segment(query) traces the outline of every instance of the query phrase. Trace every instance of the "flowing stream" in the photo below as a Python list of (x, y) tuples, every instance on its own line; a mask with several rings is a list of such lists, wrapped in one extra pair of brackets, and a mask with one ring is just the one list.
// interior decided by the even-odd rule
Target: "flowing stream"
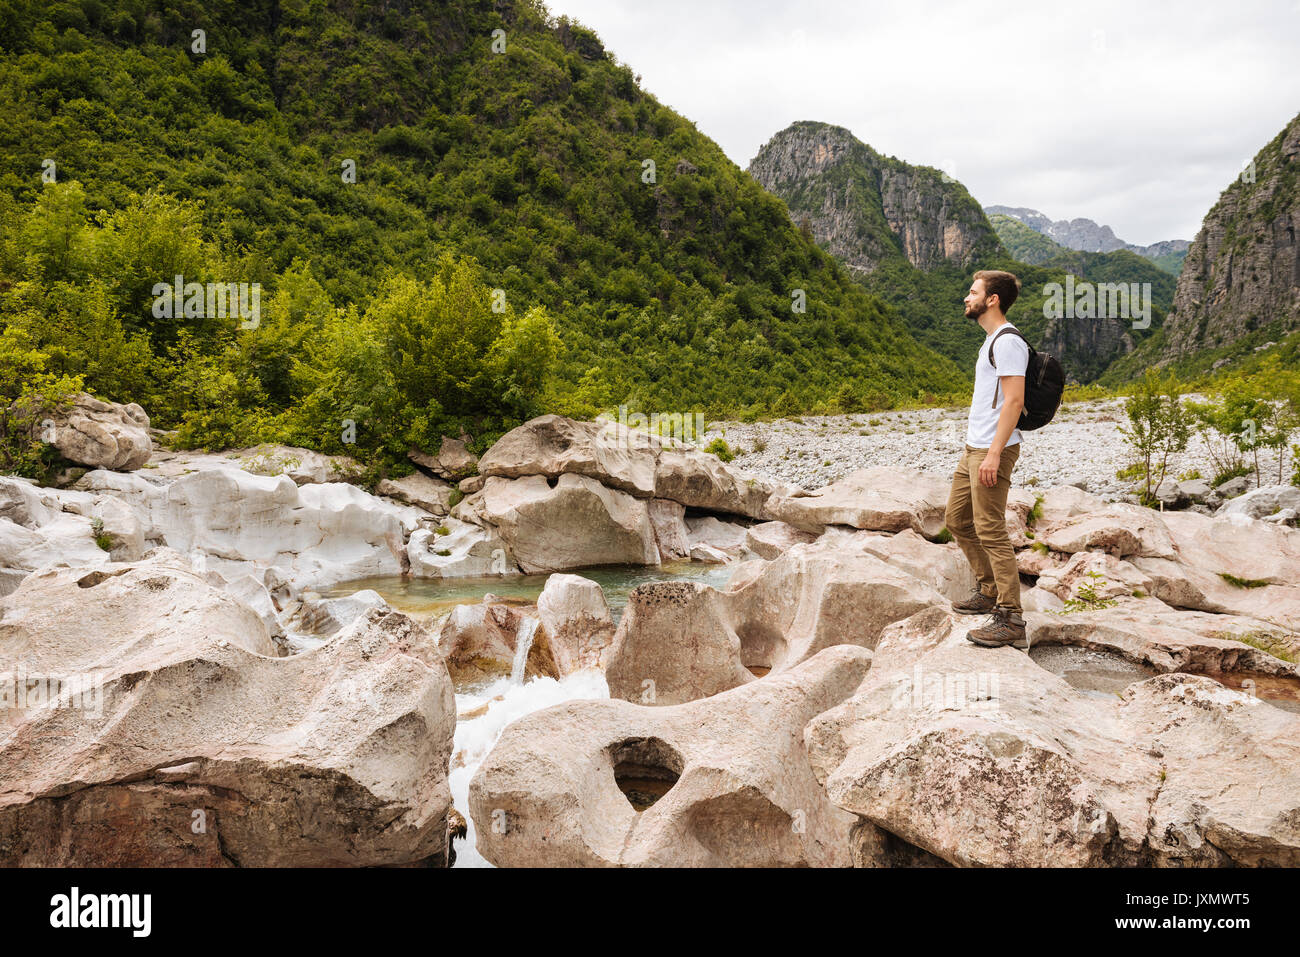
[[(468, 802), (469, 782), (507, 725), (532, 712), (571, 700), (608, 698), (609, 694), (604, 675), (600, 670), (580, 671), (558, 680), (546, 677), (524, 678), (525, 665), (538, 622), (529, 618), (515, 649), (511, 675), (480, 686), (456, 687), (457, 722), (448, 781), (454, 805), (467, 822), (467, 838), (454, 840), (455, 867), (491, 867), (476, 849), (476, 823), (470, 816)], [(341, 597), (367, 588), (378, 592), (391, 606), (415, 618), (437, 633), (437, 624), (455, 605), (478, 603), (488, 592), (503, 598), (536, 601), (550, 574), (446, 579), (412, 579), (395, 576), (374, 577), (341, 583), (324, 592), (325, 597)], [(679, 562), (657, 566), (603, 566), (571, 571), (600, 584), (616, 624), (620, 620), (630, 592), (640, 584), (668, 580), (693, 580), (724, 589), (737, 565)]]
[(511, 686), (522, 685), (524, 676), (527, 658), (532, 646), (535, 634), (539, 623), (538, 619), (529, 617), (522, 621), (516, 640), (516, 645), (510, 680)]
[[(393, 607), (428, 625), (445, 615), (456, 605), (478, 603), (488, 592), (503, 598), (536, 601), (550, 574), (486, 576), (439, 579), (404, 578), (400, 576), (378, 576), (342, 582), (321, 591), (322, 596), (330, 598), (345, 596), (367, 589), (375, 590)], [(655, 566), (600, 566), (569, 571), (601, 585), (616, 625), (620, 619), (629, 594), (637, 585), (664, 580), (694, 580), (720, 588), (725, 587), (736, 565), (681, 561)]]

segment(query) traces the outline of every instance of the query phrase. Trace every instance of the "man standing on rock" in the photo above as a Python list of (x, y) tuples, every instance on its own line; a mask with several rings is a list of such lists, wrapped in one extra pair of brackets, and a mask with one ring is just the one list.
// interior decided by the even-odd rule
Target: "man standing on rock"
[[(977, 359), (975, 382), (964, 449), (954, 475), (946, 512), (946, 526), (976, 573), (977, 587), (970, 597), (951, 606), (960, 614), (991, 614), (989, 621), (966, 636), (974, 643), (988, 647), (1027, 647), (1017, 562), (1006, 527), (1005, 512), (1012, 472), (1020, 452), (1022, 435), (1017, 426), (1024, 403), (1025, 374), (1029, 358), (1028, 345), (1004, 316), (1019, 296), (1020, 281), (1010, 272), (987, 270), (976, 272), (965, 302), (965, 316), (978, 322), (987, 334)], [(996, 348), (990, 363), (990, 347)]]

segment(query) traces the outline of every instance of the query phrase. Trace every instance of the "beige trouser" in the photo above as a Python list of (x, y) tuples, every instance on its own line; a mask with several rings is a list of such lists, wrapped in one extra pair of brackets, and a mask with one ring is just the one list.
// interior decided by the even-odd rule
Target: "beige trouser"
[(1018, 443), (1004, 448), (1001, 455), (996, 484), (990, 488), (979, 481), (979, 466), (988, 453), (988, 448), (976, 449), (966, 444), (953, 479), (946, 514), (946, 526), (971, 565), (983, 594), (996, 599), (999, 605), (1021, 612), (1019, 573), (1014, 551), (1007, 531), (1005, 513), (1011, 474), (1022, 446)]

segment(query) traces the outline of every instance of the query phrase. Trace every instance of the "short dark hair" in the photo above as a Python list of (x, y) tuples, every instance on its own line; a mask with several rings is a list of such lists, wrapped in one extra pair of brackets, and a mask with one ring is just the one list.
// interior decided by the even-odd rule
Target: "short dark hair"
[(986, 296), (998, 295), (1001, 310), (1004, 315), (1009, 311), (1017, 299), (1021, 285), (1020, 280), (1012, 273), (1000, 270), (981, 270), (974, 273), (974, 279), (983, 280)]

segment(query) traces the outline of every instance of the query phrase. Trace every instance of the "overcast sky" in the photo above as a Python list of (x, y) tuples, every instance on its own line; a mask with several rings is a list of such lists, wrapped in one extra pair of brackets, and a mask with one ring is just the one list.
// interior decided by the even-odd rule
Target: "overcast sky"
[(1300, 0), (1124, 0), (1063, 4), (1026, 0), (891, 3), (775, 0), (546, 0), (552, 13), (573, 17), (595, 30), (615, 57), (641, 75), (643, 89), (696, 123), (742, 169), (772, 135), (797, 119), (841, 124), (877, 150), (914, 164), (937, 166), (956, 176), (982, 205), (1032, 206), (1054, 219), (1086, 217), (1111, 226), (1122, 240), (1143, 245), (1170, 238), (1193, 239), (1207, 210), (1247, 161), (1300, 111)]

